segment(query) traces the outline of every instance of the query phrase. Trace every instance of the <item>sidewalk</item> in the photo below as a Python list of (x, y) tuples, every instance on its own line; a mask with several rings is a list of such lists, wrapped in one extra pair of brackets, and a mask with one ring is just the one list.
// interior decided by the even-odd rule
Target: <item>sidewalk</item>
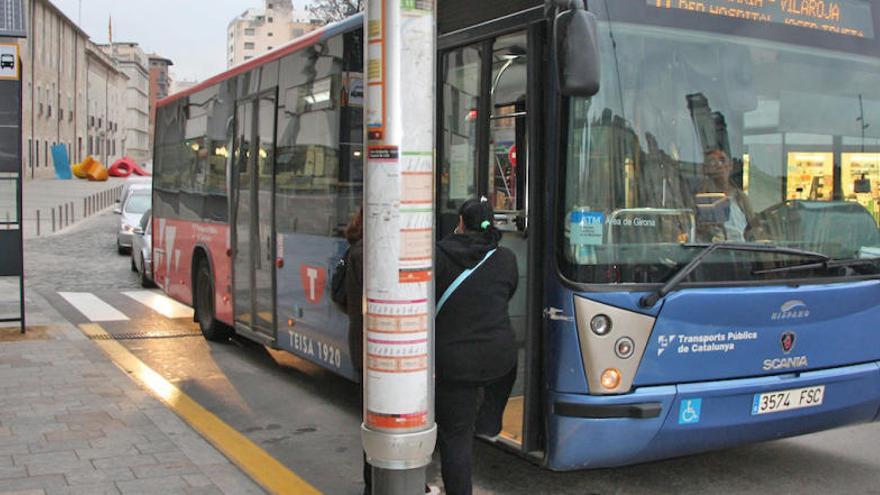
[[(54, 179), (42, 179), (24, 180), (24, 198), (23, 227), (24, 239), (30, 239), (38, 236), (47, 236), (77, 224), (85, 218), (114, 205), (125, 179), (111, 178), (106, 182), (91, 182), (79, 179), (64, 180)], [(14, 198), (4, 190), (0, 197), (0, 220), (15, 217), (15, 205)]]
[[(54, 311), (43, 298), (34, 292), (28, 292), (29, 333), (22, 338), (17, 327), (0, 327), (0, 495), (109, 494), (263, 494), (262, 490), (192, 429), (117, 368), (96, 345)], [(0, 313), (14, 300), (15, 286), (0, 279)]]

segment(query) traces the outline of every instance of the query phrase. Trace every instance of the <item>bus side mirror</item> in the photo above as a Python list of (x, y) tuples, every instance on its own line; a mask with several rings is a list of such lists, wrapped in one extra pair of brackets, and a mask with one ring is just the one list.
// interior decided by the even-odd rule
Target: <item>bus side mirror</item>
[(591, 13), (586, 11), (582, 0), (573, 0), (570, 9), (562, 12), (556, 16), (554, 27), (554, 41), (559, 89), (562, 96), (591, 97), (599, 92), (601, 78), (597, 23), (595, 16)]

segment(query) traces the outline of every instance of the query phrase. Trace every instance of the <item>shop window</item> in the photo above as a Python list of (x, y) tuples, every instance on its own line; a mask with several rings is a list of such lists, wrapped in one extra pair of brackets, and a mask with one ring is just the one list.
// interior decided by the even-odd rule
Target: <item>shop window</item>
[(831, 201), (834, 196), (834, 153), (816, 152), (789, 152), (788, 156), (787, 199), (796, 200)]

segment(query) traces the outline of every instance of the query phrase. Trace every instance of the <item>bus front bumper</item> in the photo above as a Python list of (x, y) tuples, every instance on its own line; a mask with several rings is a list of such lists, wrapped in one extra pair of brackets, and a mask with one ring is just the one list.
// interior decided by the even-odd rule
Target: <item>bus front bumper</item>
[[(548, 419), (548, 442), (545, 461), (548, 468), (555, 470), (614, 467), (686, 455), (745, 444), (782, 438), (880, 419), (880, 362), (786, 375), (734, 380), (641, 388), (630, 394), (619, 396), (595, 396), (549, 393), (551, 410)], [(756, 395), (819, 386), (825, 386), (823, 402), (817, 406), (759, 415), (752, 413)]]

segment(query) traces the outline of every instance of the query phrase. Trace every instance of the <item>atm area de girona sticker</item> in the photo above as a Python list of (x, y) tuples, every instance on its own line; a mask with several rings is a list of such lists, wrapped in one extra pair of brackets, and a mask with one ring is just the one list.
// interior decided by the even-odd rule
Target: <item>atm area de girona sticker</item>
[(18, 44), (0, 44), (0, 80), (19, 80), (18, 53)]

